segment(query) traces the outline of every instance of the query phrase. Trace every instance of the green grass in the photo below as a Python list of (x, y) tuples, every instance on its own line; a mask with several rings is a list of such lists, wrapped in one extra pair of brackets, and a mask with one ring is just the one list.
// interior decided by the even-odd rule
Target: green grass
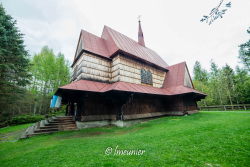
[[(223, 166), (227, 167), (232, 166), (238, 167), (243, 166), (249, 166), (250, 162), (250, 132), (250, 112), (246, 113), (234, 112), (202, 112), (190, 116), (176, 117), (166, 117), (153, 120), (132, 126), (127, 128), (109, 127), (85, 129), (77, 131), (65, 132), (61, 132), (49, 135), (38, 136), (27, 139), (14, 142), (0, 142), (0, 167), (7, 167), (26, 166), (30, 167), (37, 166), (52, 167), (56, 166), (61, 167), (73, 167), (94, 166), (98, 167), (105, 166), (124, 166), (128, 167), (132, 166), (136, 167), (141, 166), (195, 166), (200, 167), (205, 166), (212, 167), (210, 166), (218, 167)], [(105, 155), (105, 151), (107, 147), (112, 147), (114, 150), (117, 145), (121, 149), (142, 149), (146, 151), (142, 156), (135, 155)], [(0, 134), (5, 134), (12, 133), (26, 127), (23, 125), (20, 126), (10, 127), (4, 129), (0, 129)]]
[(26, 128), (32, 125), (32, 123), (30, 124), (24, 124), (20, 125), (10, 126), (4, 128), (0, 128), (0, 142), (4, 142), (6, 141), (13, 142), (17, 141), (21, 134), (24, 132)]

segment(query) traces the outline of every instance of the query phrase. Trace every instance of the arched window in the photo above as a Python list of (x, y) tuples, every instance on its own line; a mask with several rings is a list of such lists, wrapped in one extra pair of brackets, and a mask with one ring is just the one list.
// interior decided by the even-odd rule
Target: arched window
[(141, 69), (141, 83), (152, 85), (153, 83), (152, 78), (152, 74), (148, 69), (148, 71), (144, 69)]

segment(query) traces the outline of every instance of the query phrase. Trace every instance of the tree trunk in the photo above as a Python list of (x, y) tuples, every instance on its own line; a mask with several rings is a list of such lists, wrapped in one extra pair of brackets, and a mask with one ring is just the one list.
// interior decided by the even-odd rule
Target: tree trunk
[[(206, 102), (207, 101), (203, 100), (204, 104), (204, 106), (207, 106)], [(202, 92), (204, 92), (203, 88), (201, 88), (202, 90)]]
[(38, 103), (34, 102), (33, 115), (36, 115), (36, 108), (37, 104)]
[(233, 107), (232, 98), (230, 93), (228, 89), (228, 94), (229, 100), (232, 108), (233, 110)]
[(221, 92), (222, 91), (218, 90), (220, 102), (221, 106), (222, 104), (222, 99)]

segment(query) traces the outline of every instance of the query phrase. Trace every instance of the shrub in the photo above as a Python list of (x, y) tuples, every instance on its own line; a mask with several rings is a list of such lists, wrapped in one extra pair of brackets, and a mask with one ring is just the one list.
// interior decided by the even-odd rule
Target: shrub
[(59, 108), (55, 109), (51, 109), (50, 111), (46, 116), (46, 117), (59, 116), (64, 116), (65, 115), (66, 105), (63, 105)]
[(20, 116), (16, 116), (9, 120), (8, 123), (10, 125), (15, 125), (28, 123), (32, 123), (37, 122), (45, 118), (43, 117), (45, 116), (39, 115), (18, 115)]

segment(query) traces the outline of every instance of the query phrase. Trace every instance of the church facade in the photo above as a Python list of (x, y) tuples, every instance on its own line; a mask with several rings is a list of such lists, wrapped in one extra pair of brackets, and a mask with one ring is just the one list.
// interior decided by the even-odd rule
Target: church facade
[(58, 88), (56, 95), (61, 96), (63, 104), (67, 104), (67, 115), (74, 115), (77, 121), (121, 120), (129, 120), (156, 117), (168, 115), (182, 115), (196, 113), (198, 109), (196, 102), (206, 97), (206, 95), (199, 91), (195, 90), (186, 64), (185, 62), (170, 66), (154, 51), (146, 47), (145, 44), (140, 22), (139, 20), (138, 42), (116, 31), (109, 27), (104, 26), (101, 37), (96, 36), (86, 31), (81, 30), (74, 59), (72, 66), (73, 72), (70, 84)]

